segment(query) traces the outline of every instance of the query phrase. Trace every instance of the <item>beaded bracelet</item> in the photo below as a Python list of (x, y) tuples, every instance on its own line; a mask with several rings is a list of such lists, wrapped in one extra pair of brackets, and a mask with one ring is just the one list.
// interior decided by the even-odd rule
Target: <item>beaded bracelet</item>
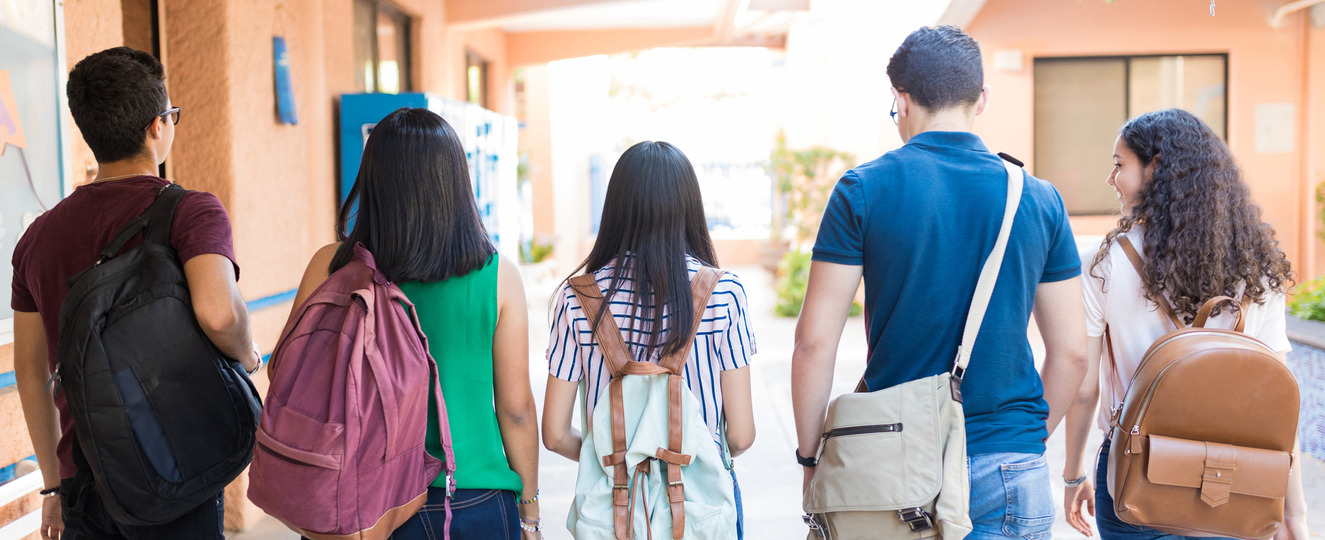
[(540, 493), (537, 489), (535, 495), (531, 499), (527, 500), (518, 500), (518, 504), (521, 505), (531, 504), (538, 501)]
[(1069, 480), (1064, 477), (1065, 487), (1074, 487), (1080, 485), (1085, 482), (1088, 476), (1088, 473), (1083, 473), (1082, 476), (1074, 480)]
[(527, 520), (523, 518), (519, 518), (519, 525), (521, 529), (527, 532), (541, 532), (541, 519)]

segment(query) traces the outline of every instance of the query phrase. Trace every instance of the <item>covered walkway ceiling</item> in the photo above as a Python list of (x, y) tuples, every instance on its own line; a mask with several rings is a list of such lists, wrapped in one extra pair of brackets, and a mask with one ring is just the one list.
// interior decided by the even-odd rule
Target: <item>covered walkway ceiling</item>
[(596, 54), (608, 54), (666, 46), (746, 46), (784, 48), (790, 23), (797, 14), (809, 11), (809, 0), (446, 0), (447, 19), (449, 26), (465, 29), (498, 28), (506, 34), (508, 59), (512, 65), (524, 65)]

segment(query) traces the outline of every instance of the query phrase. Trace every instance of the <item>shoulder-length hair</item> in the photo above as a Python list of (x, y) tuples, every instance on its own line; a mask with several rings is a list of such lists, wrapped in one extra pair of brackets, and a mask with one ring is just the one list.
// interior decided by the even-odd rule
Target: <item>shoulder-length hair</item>
[[(609, 299), (629, 281), (635, 293), (631, 314), (633, 319), (654, 322), (635, 326), (650, 329), (644, 359), (660, 346), (662, 356), (683, 351), (691, 344), (684, 338), (694, 319), (687, 256), (693, 256), (707, 266), (716, 267), (717, 263), (707, 226), (699, 184), (692, 164), (681, 151), (669, 143), (647, 141), (636, 144), (625, 151), (616, 164), (609, 180), (599, 231), (590, 254), (572, 273), (595, 272), (614, 262), (607, 294)], [(604, 302), (595, 319), (610, 315), (608, 303)], [(665, 313), (670, 323), (660, 324)]]
[[(480, 219), (471, 185), (466, 155), (458, 136), (449, 124), (437, 114), (422, 108), (400, 108), (375, 125), (367, 140), (357, 178), (340, 210), (337, 227), (338, 238), (350, 246), (359, 241), (371, 251), (379, 269), (392, 281), (438, 281), (467, 274), (487, 265), (496, 252)], [(352, 249), (340, 249), (332, 261), (330, 271), (340, 269), (350, 260)], [(352, 215), (355, 220), (352, 230), (347, 230)]]
[(1143, 114), (1122, 126), (1120, 138), (1145, 167), (1154, 162), (1153, 175), (1140, 189), (1129, 212), (1120, 219), (1117, 227), (1107, 234), (1091, 265), (1091, 275), (1103, 279), (1095, 273), (1117, 236), (1139, 224), (1143, 226), (1143, 251), (1147, 257), (1141, 278), (1146, 297), (1154, 302), (1170, 301), (1176, 315), (1190, 323), (1203, 303), (1216, 295), (1236, 296), (1242, 285), (1249, 300), (1262, 304), (1269, 292), (1281, 292), (1293, 282), (1291, 267), (1268, 223), (1262, 222), (1260, 208), (1254, 203), (1226, 144), (1200, 118), (1178, 108)]

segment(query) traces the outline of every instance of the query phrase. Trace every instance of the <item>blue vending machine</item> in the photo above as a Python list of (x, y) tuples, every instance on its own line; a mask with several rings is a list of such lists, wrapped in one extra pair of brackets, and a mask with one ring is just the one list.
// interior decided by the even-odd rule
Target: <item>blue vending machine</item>
[(520, 229), (520, 208), (517, 191), (518, 147), (518, 124), (514, 118), (504, 116), (470, 103), (447, 99), (428, 93), (404, 93), (400, 94), (345, 94), (341, 96), (340, 113), (340, 165), (339, 202), (346, 199), (357, 176), (364, 146), (373, 128), (382, 118), (402, 107), (425, 108), (442, 116), (457, 133), (466, 152), (471, 180), (480, 216), (498, 251), (512, 258), (517, 258)]

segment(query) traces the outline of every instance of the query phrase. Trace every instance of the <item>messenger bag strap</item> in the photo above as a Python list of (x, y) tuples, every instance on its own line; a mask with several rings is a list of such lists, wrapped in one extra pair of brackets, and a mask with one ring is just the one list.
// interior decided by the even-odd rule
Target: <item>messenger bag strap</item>
[[(954, 400), (961, 402), (960, 384), (970, 360), (970, 355), (992, 295), (1003, 260), (1011, 229), (1019, 204), (1024, 185), (1024, 178), (1020, 166), (1005, 159), (1000, 155), (999, 159), (1006, 169), (1007, 177), (1007, 197), (1005, 203), (1005, 210), (995, 244), (986, 260), (979, 275), (964, 327), (963, 335), (952, 370), (953, 383), (951, 387)], [(863, 376), (855, 387), (855, 392), (870, 392)]]
[[(1128, 238), (1124, 235), (1120, 235), (1115, 238), (1124, 251), (1132, 265), (1138, 274), (1144, 278), (1143, 265), (1143, 261), (1138, 252)], [(1176, 317), (1167, 299), (1156, 300), (1156, 302), (1163, 313), (1174, 325), (1176, 329), (1181, 329), (1185, 327), (1181, 320)]]
[(605, 298), (592, 272), (571, 278), (569, 282), (579, 300), (581, 307), (599, 345), (599, 349), (613, 379), (618, 378), (624, 373), (626, 366), (632, 359), (609, 307), (605, 312), (602, 308)]
[(1024, 176), (1020, 167), (1000, 158), (1000, 162), (1004, 165), (1007, 173), (1007, 194), (1005, 209), (997, 239), (981, 270), (971, 302), (964, 328), (961, 344), (958, 349), (953, 370), (951, 387), (954, 400), (961, 402), (960, 384), (970, 360), (970, 356), (992, 296), (1003, 261), (1011, 230), (1019, 204), (1024, 185)]

